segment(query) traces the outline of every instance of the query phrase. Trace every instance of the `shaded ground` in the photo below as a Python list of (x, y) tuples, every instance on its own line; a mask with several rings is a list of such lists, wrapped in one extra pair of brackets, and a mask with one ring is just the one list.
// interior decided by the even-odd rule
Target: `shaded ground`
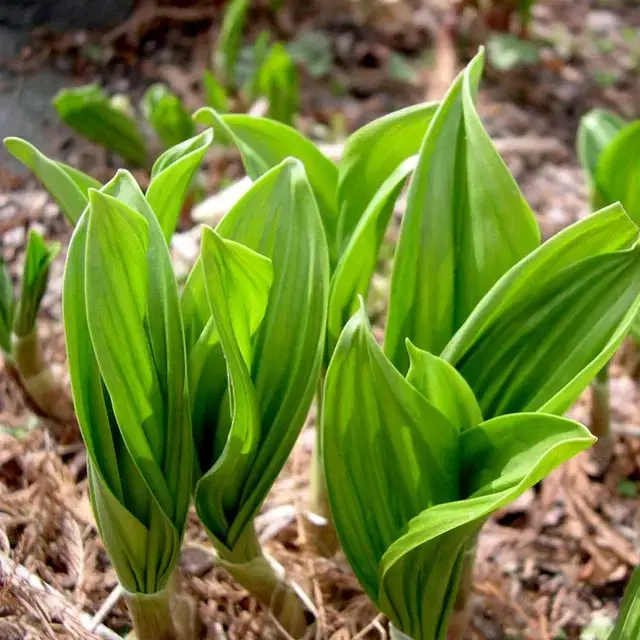
[[(492, 519), (480, 538), (473, 604), (473, 638), (578, 638), (614, 618), (630, 568), (639, 562), (640, 407), (633, 345), (627, 345), (612, 368), (612, 406), (618, 431), (615, 463), (605, 478), (594, 477), (586, 456), (576, 458)], [(640, 116), (640, 10), (635, 3), (552, 0), (536, 8), (533, 34), (543, 46), (540, 63), (504, 73), (489, 69), (478, 104), (490, 134), (502, 141), (505, 157), (548, 236), (588, 213), (586, 187), (573, 150), (578, 117), (592, 106), (607, 106), (630, 118)], [(0, 551), (15, 564), (0, 569), (0, 638), (96, 638), (79, 628), (77, 610), (68, 612), (69, 605), (94, 615), (117, 585), (94, 526), (88, 500), (82, 445), (60, 448), (37, 427), (14, 384), (0, 370)], [(158, 78), (170, 83), (194, 108), (199, 105), (198, 78), (207, 57), (211, 35), (199, 24), (129, 33), (108, 46), (80, 34), (45, 39), (17, 59), (0, 84), (15, 83), (29, 90), (0, 96), (0, 134), (20, 134), (106, 180), (116, 163), (100, 150), (79, 141), (55, 123), (40, 128), (38, 103), (46, 115), (49, 96), (63, 77), (68, 84), (98, 79), (114, 90), (138, 92)], [(339, 113), (348, 131), (389, 110), (423, 98), (437, 81), (438, 68), (420, 63), (443, 14), (415, 12), (394, 32), (377, 24), (366, 28), (318, 15), (300, 20), (298, 29), (322, 28), (331, 36), (336, 76), (344, 88), (337, 96), (328, 80), (304, 80), (302, 128), (331, 136), (329, 125)], [(359, 587), (342, 556), (326, 561), (308, 552), (298, 514), (305, 502), (314, 422), (313, 410), (309, 424), (265, 505), (257, 527), (268, 549), (312, 597), (318, 609), (318, 639), (385, 638), (385, 625)], [(192, 517), (183, 556), (184, 586), (195, 598), (209, 638), (282, 638), (266, 612), (213, 565), (202, 529)], [(58, 210), (30, 178), (16, 180), (3, 155), (0, 167), (0, 249), (15, 275), (21, 267), (26, 229), (32, 225), (66, 245), (71, 231)], [(43, 329), (50, 355), (64, 373), (64, 348), (60, 320), (60, 290), (64, 251), (52, 268), (51, 284), (43, 305)], [(236, 162), (222, 161), (219, 151), (209, 162), (205, 180), (211, 193), (240, 172)], [(418, 70), (409, 86), (388, 74), (388, 56), (398, 51), (411, 55)], [(128, 617), (121, 600), (105, 615), (104, 624), (118, 632), (128, 629)], [(469, 34), (482, 35), (477, 23), (469, 25), (460, 63), (476, 49)], [(572, 410), (572, 417), (588, 421), (588, 391)], [(59, 592), (45, 595), (25, 578), (25, 570)], [(51, 85), (41, 83), (30, 69), (40, 70), (46, 61)], [(377, 286), (384, 294), (388, 264), (382, 261)], [(188, 252), (195, 234), (186, 231), (177, 243)], [(286, 33), (289, 17), (274, 26)]]

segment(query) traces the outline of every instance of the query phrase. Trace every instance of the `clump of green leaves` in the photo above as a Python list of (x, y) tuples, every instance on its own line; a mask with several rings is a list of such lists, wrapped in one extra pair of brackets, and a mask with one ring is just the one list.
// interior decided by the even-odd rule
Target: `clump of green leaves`
[[(271, 120), (201, 111), (194, 117), (213, 126), (241, 151), (248, 174), (257, 179), (289, 154), (299, 158), (305, 165), (327, 236), (332, 272), (325, 362), (333, 355), (325, 386), (322, 451), (333, 517), (346, 554), (368, 593), (399, 629), (416, 639), (440, 637), (445, 633), (477, 531), (489, 513), (536, 482), (568, 456), (589, 446), (594, 440), (581, 425), (559, 418), (620, 343), (640, 302), (638, 230), (621, 208), (614, 207), (576, 225), (542, 246), (535, 219), (480, 122), (473, 103), (483, 63), (481, 54), (456, 81), (442, 104), (417, 105), (374, 122), (348, 138), (342, 160), (336, 167), (300, 134)], [(410, 174), (407, 208), (394, 261), (384, 353), (373, 340), (363, 309), (342, 329), (368, 289), (393, 206)]]
[(565, 460), (595, 442), (588, 429), (561, 416), (616, 349), (640, 306), (640, 267), (639, 230), (620, 207), (610, 207), (573, 226), (541, 245), (536, 221), (478, 119), (473, 101), (483, 61), (477, 57), (455, 82), (430, 122), (412, 178), (394, 262), (384, 351), (373, 338), (363, 305), (339, 336), (327, 373), (323, 408), (322, 449), (331, 512), (346, 556), (366, 592), (400, 632), (415, 640), (443, 639), (458, 616), (459, 588), (480, 527), (496, 508), (515, 498)]
[[(48, 247), (37, 233), (31, 231), (28, 238), (24, 271), (17, 304), (14, 299), (10, 280), (4, 268), (0, 280), (0, 343), (10, 367), (14, 369), (32, 407), (56, 428), (56, 437), (65, 440), (76, 436), (77, 428), (70, 396), (62, 380), (51, 371), (38, 337), (37, 317), (42, 297), (46, 289), (50, 265), (59, 248), (57, 244)], [(213, 139), (212, 131), (206, 131), (170, 149), (158, 158), (153, 167), (151, 180), (146, 195), (167, 241), (175, 231), (183, 201), (197, 172), (198, 167)], [(75, 226), (89, 204), (89, 190), (101, 190), (101, 185), (91, 177), (76, 169), (47, 157), (31, 144), (18, 138), (6, 138), (3, 143), (10, 153), (33, 171), (58, 204), (71, 225)]]
[(227, 214), (215, 231), (204, 229), (201, 256), (188, 279), (182, 298), (187, 343), (193, 413), (193, 426), (199, 469), (195, 493), (195, 506), (225, 567), (236, 579), (270, 608), (290, 634), (301, 638), (307, 627), (303, 605), (291, 587), (281, 579), (259, 547), (252, 521), (285, 461), (304, 422), (317, 383), (322, 357), (328, 286), (328, 257), (321, 219), (302, 165), (289, 159), (264, 174), (238, 204)]
[(147, 128), (126, 96), (116, 96), (109, 98), (102, 89), (94, 85), (62, 90), (54, 99), (53, 104), (61, 119), (78, 133), (118, 155), (135, 167), (148, 167), (151, 154), (150, 149), (157, 147), (167, 149), (193, 136), (195, 132), (192, 120), (182, 101), (162, 83), (153, 84), (145, 93), (140, 104), (140, 110), (157, 139), (147, 137)]
[(138, 640), (179, 637), (170, 613), (168, 586), (178, 559), (191, 494), (193, 453), (186, 358), (178, 290), (164, 233), (150, 204), (130, 174), (122, 170), (100, 190), (90, 189), (88, 206), (78, 222), (67, 256), (63, 295), (64, 324), (75, 409), (87, 450), (87, 463), (93, 509), (101, 536), (127, 597)]

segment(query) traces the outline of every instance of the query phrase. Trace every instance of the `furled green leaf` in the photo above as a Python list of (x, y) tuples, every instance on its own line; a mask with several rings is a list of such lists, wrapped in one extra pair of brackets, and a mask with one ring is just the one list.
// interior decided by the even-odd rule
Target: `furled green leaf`
[(438, 357), (417, 348), (407, 340), (407, 348), (410, 361), (410, 365), (406, 378), (409, 383), (417, 390), (437, 409), (450, 420), (452, 424), (462, 430), (477, 426), (482, 420), (482, 415), (476, 399), (468, 384), (452, 365)]
[(48, 284), (50, 265), (60, 250), (60, 244), (56, 242), (47, 246), (42, 236), (31, 228), (28, 235), (25, 261), (21, 281), (21, 288), (13, 322), (13, 332), (21, 338), (31, 333), (35, 326), (40, 305)]
[(242, 35), (248, 10), (250, 5), (250, 0), (230, 0), (227, 5), (219, 34), (216, 42), (216, 46), (213, 57), (213, 65), (217, 76), (224, 79), (226, 85), (228, 86), (233, 75), (240, 48)]
[(218, 112), (226, 113), (229, 109), (229, 98), (224, 88), (215, 76), (214, 74), (207, 70), (203, 70), (202, 80), (205, 92), (206, 104), (210, 107)]
[(483, 423), (462, 433), (460, 440), (461, 459), (461, 499), (427, 508), (409, 522), (406, 530), (386, 551), (380, 563), (378, 606), (398, 628), (415, 640), (441, 640), (445, 638), (452, 601), (451, 584), (456, 585), (455, 573), (460, 554), (489, 514), (516, 498), (569, 458), (590, 446), (596, 440), (585, 427), (567, 419), (538, 413), (507, 415)]
[[(220, 254), (225, 258), (223, 273), (228, 281), (226, 287), (228, 295), (221, 299), (212, 298), (210, 303), (207, 291), (212, 285), (207, 282), (201, 258), (197, 261), (189, 276), (181, 299), (187, 347), (194, 441), (199, 444), (198, 453), (201, 469), (209, 469), (224, 447), (225, 439), (224, 434), (215, 429), (219, 406), (227, 385), (227, 375), (220, 345), (220, 338), (211, 304), (221, 305), (224, 299), (225, 309), (215, 311), (230, 316), (234, 320), (235, 341), (239, 343), (248, 366), (251, 356), (249, 339), (258, 329), (266, 311), (270, 288), (273, 280), (273, 271), (270, 260), (239, 244), (225, 239), (220, 247), (210, 241), (208, 246), (215, 255)], [(206, 430), (216, 433), (210, 447), (205, 444), (209, 440)]]
[(343, 327), (358, 307), (358, 295), (365, 296), (369, 288), (371, 279), (376, 269), (379, 251), (397, 199), (410, 172), (415, 168), (416, 159), (412, 156), (400, 164), (383, 183), (370, 202), (351, 237), (350, 241), (339, 261), (331, 282), (328, 318), (328, 355), (332, 353)]
[(340, 338), (327, 372), (323, 410), (322, 452), (329, 499), (336, 528), (345, 553), (358, 579), (369, 595), (376, 601), (378, 590), (377, 571), (380, 560), (388, 548), (398, 537), (408, 521), (432, 504), (456, 500), (458, 491), (457, 429), (410, 384), (400, 374), (387, 359), (371, 334), (363, 307), (347, 324)]
[(521, 411), (541, 411), (560, 414), (564, 412), (605, 364), (628, 331), (632, 320), (640, 305), (640, 248), (624, 249), (638, 238), (638, 230), (619, 207), (612, 207), (569, 228), (545, 244), (506, 274), (490, 291), (442, 355), (459, 370), (472, 388), (486, 417)]
[(177, 96), (170, 91), (166, 85), (157, 82), (147, 90), (142, 99), (142, 106), (144, 114), (164, 147), (168, 148), (178, 144), (193, 136), (195, 132), (195, 126), (190, 114)]
[(409, 362), (403, 340), (408, 337), (418, 347), (438, 354), (472, 311), (481, 298), (508, 269), (538, 246), (540, 238), (535, 219), (509, 171), (483, 128), (473, 102), (483, 63), (482, 52), (470, 64), (454, 83), (432, 120), (423, 142), (417, 167), (412, 179), (394, 262), (391, 284), (388, 321), (385, 339), (385, 352), (400, 371), (406, 371)]
[(626, 588), (615, 627), (608, 639), (609, 640), (634, 640), (640, 636), (640, 566), (633, 573), (629, 583)]
[(11, 336), (13, 321), (15, 302), (12, 281), (4, 260), (0, 257), (0, 348), (6, 356), (11, 350)]
[(406, 108), (380, 118), (359, 129), (347, 139), (339, 166), (338, 190), (339, 218), (337, 233), (337, 249), (339, 257), (343, 253), (362, 216), (377, 192), (396, 168), (408, 158), (418, 153), (423, 138), (438, 107), (438, 103), (425, 103)]
[(299, 97), (298, 74), (294, 63), (284, 46), (280, 43), (275, 43), (271, 48), (266, 58), (258, 71), (258, 84), (260, 92), (268, 101), (268, 117), (288, 125), (292, 125), (299, 106)]
[(603, 151), (598, 162), (596, 177), (596, 187), (603, 198), (605, 205), (620, 201), (629, 215), (636, 223), (640, 225), (640, 152), (640, 121), (636, 121), (620, 131)]
[(146, 193), (146, 198), (157, 217), (167, 242), (169, 242), (176, 228), (185, 198), (191, 186), (203, 159), (213, 140), (213, 131), (209, 129), (202, 133), (178, 144), (164, 152), (156, 161), (152, 169), (151, 181)]
[(124, 110), (120, 108), (96, 85), (87, 85), (82, 87), (60, 91), (54, 99), (53, 104), (61, 119), (69, 126), (82, 135), (116, 153), (135, 166), (144, 166), (147, 161), (147, 152), (145, 143), (138, 125), (134, 118)]
[(34, 146), (22, 139), (9, 137), (4, 139), (5, 146), (10, 153), (31, 170), (42, 183), (57, 203), (71, 224), (75, 224), (88, 203), (87, 194), (88, 188), (100, 188), (100, 184), (94, 179), (78, 170), (48, 158)]
[[(201, 268), (213, 319), (225, 358), (229, 388), (228, 408), (223, 407), (217, 426), (225, 437), (218, 437), (217, 431), (212, 439), (215, 463), (199, 481), (196, 490), (196, 507), (209, 532), (227, 549), (232, 550), (238, 541), (228, 536), (242, 502), (243, 490), (260, 445), (261, 427), (256, 391), (250, 373), (253, 355), (251, 341), (255, 320), (261, 320), (266, 307), (266, 299), (273, 276), (271, 261), (239, 244), (223, 239), (205, 226), (202, 239)], [(264, 298), (254, 306), (250, 295), (257, 291)]]
[(313, 143), (291, 127), (272, 120), (240, 114), (220, 115), (208, 108), (202, 108), (193, 116), (197, 122), (213, 127), (219, 139), (235, 145), (241, 153), (247, 174), (254, 180), (288, 157), (294, 157), (302, 162), (317, 201), (330, 249), (335, 238), (337, 219), (336, 189), (338, 176), (338, 170), (334, 163), (321, 153)]
[(578, 156), (583, 169), (592, 185), (595, 185), (598, 161), (602, 153), (625, 124), (623, 120), (611, 112), (601, 109), (593, 109), (580, 119), (577, 137), (577, 146)]
[[(250, 372), (257, 399), (260, 424), (259, 439), (252, 462), (246, 469), (239, 500), (227, 516), (230, 524), (224, 541), (230, 550), (247, 528), (284, 463), (304, 422), (317, 382), (323, 349), (328, 291), (328, 260), (326, 242), (315, 198), (300, 162), (289, 159), (263, 175), (223, 219), (217, 230), (221, 237), (239, 243), (270, 259), (273, 265), (274, 278), (264, 318), (251, 342)], [(205, 442), (226, 443), (230, 426), (213, 398), (214, 414), (208, 416), (210, 427), (202, 432)], [(220, 386), (214, 378), (209, 383), (215, 390)]]
[(102, 537), (123, 586), (131, 592), (154, 593), (167, 585), (177, 560), (190, 497), (192, 478), (191, 466), (192, 448), (186, 378), (185, 350), (177, 286), (163, 234), (153, 213), (131, 175), (120, 171), (101, 191), (89, 191), (90, 205), (78, 224), (68, 253), (63, 294), (64, 321), (75, 408), (89, 456), (88, 469), (94, 509)]

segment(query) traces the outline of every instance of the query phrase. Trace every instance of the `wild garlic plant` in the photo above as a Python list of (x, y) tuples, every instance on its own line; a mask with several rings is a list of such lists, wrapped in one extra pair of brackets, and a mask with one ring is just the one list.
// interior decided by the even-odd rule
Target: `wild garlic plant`
[(383, 350), (372, 336), (363, 304), (339, 336), (326, 376), (322, 428), (322, 452), (330, 506), (340, 541), (354, 572), (372, 600), (391, 621), (394, 637), (427, 640), (462, 637), (467, 624), (467, 610), (476, 536), (490, 514), (544, 478), (555, 467), (596, 441), (585, 427), (562, 416), (623, 340), (640, 306), (640, 264), (639, 229), (619, 205), (608, 207), (541, 244), (536, 220), (482, 126), (472, 103), (482, 69), (482, 54), (458, 77), (433, 117), (425, 136), (411, 181), (392, 271), (388, 317)]
[[(637, 152), (640, 147), (640, 121), (628, 124), (614, 114), (602, 109), (595, 109), (583, 116), (580, 122), (577, 140), (578, 155), (588, 183), (591, 212), (619, 201), (635, 222), (640, 222), (640, 157)], [(590, 427), (599, 440), (593, 448), (594, 460), (602, 470), (607, 468), (613, 453), (613, 440), (611, 429), (609, 387), (609, 368), (608, 363), (598, 374), (592, 384)], [(630, 332), (636, 342), (640, 342), (640, 315), (631, 324)]]

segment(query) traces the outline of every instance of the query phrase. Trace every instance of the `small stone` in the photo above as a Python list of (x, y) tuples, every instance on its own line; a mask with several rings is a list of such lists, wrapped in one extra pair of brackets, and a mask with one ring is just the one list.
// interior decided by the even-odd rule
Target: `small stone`
[(191, 547), (183, 550), (180, 557), (180, 566), (184, 573), (188, 575), (192, 575), (196, 577), (201, 577), (211, 570), (215, 564), (213, 554), (206, 551), (207, 550)]
[(602, 35), (610, 35), (618, 30), (620, 26), (620, 19), (614, 12), (603, 10), (596, 10), (589, 13), (586, 23), (587, 30)]

